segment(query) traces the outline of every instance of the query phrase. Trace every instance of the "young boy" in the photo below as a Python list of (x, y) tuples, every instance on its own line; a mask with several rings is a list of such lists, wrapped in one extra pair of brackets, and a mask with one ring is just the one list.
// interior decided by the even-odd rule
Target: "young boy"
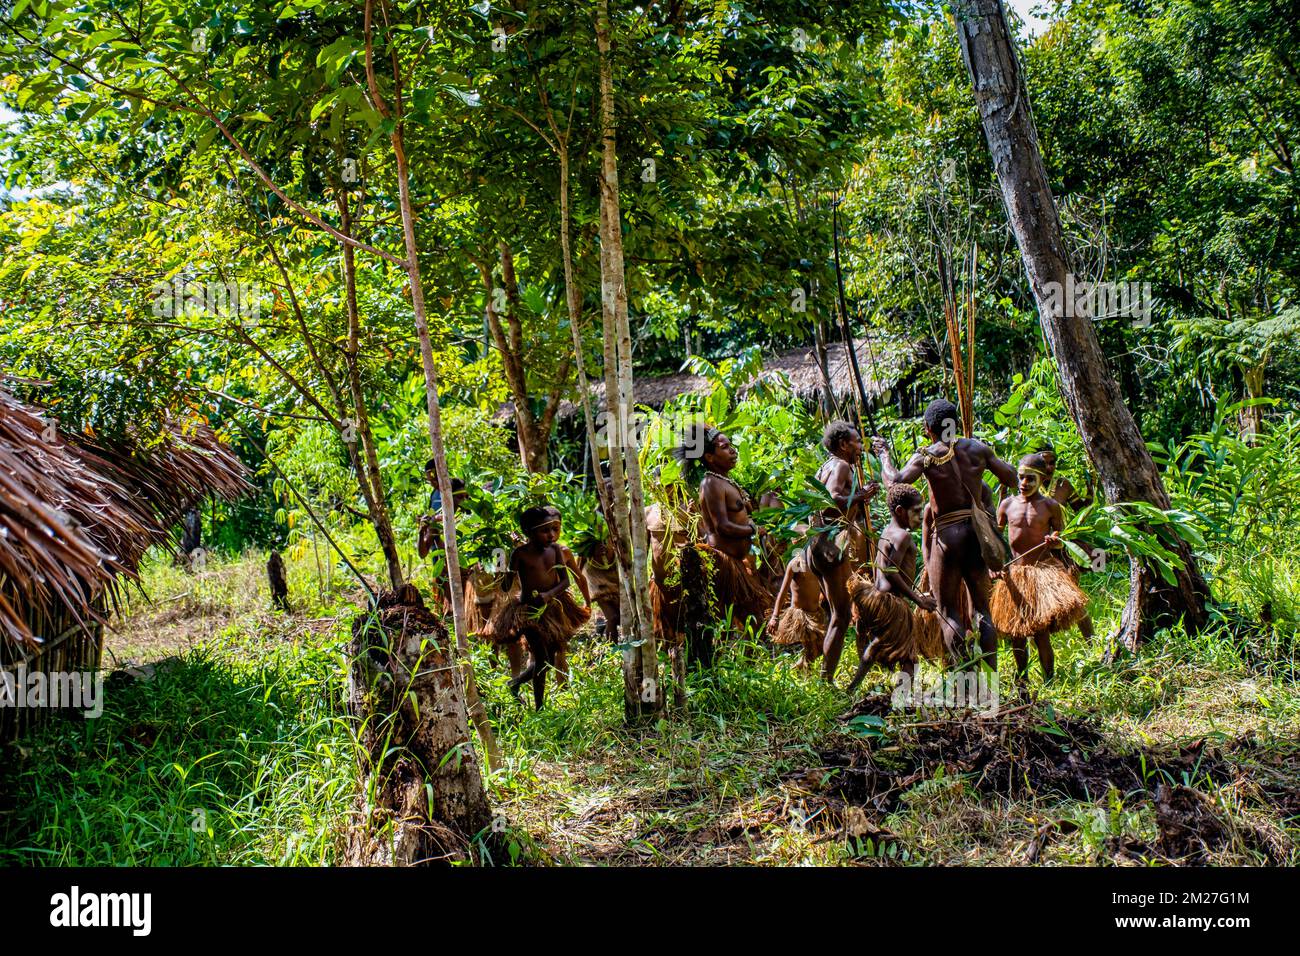
[(918, 552), (911, 531), (921, 528), (923, 505), (921, 493), (911, 484), (898, 483), (889, 488), (886, 498), (892, 521), (883, 531), (877, 548), (874, 581), (863, 581), (854, 589), (853, 600), (857, 615), (859, 667), (847, 691), (854, 691), (872, 664), (901, 669), (912, 679), (920, 656), (943, 661), (945, 650), (934, 597), (914, 590)]
[[(1077, 491), (1067, 477), (1056, 478), (1058, 459), (1057, 453), (1052, 443), (1044, 441), (1034, 450), (1034, 454), (1041, 456), (1045, 468), (1041, 488), (1042, 493), (1060, 503), (1066, 514), (1080, 510), (1093, 502), (1094, 490), (1091, 477), (1083, 494)], [(1063, 548), (1055, 553), (1075, 583), (1079, 583), (1083, 568)], [(1078, 623), (1079, 631), (1086, 641), (1091, 641), (1094, 635), (1093, 623), (1089, 615), (1085, 615)]]
[(807, 550), (808, 567), (818, 578), (830, 609), (823, 641), (823, 678), (832, 683), (841, 656), (844, 639), (852, 619), (851, 578), (863, 568), (870, 553), (865, 527), (867, 523), (869, 502), (879, 489), (877, 482), (859, 485), (860, 466), (863, 454), (863, 443), (858, 430), (846, 421), (839, 420), (828, 423), (823, 433), (822, 445), (829, 456), (817, 473), (817, 480), (823, 484), (834, 503), (822, 513), (820, 523), (837, 530), (826, 530), (814, 535)]
[(997, 574), (990, 605), (995, 628), (1011, 639), (1019, 684), (1026, 683), (1028, 670), (1027, 639), (1034, 639), (1045, 683), (1051, 680), (1055, 668), (1050, 636), (1076, 624), (1086, 616), (1087, 598), (1054, 553), (1062, 547), (1063, 512), (1059, 502), (1040, 493), (1046, 467), (1041, 454), (1023, 456), (1018, 465), (1019, 494), (1004, 500), (998, 510), (998, 526), (1008, 530), (1014, 562)]
[[(799, 668), (809, 668), (823, 652), (823, 642), (827, 624), (827, 615), (823, 606), (821, 585), (818, 577), (808, 569), (806, 548), (800, 548), (786, 566), (767, 629), (774, 643), (780, 645), (802, 645), (803, 652)], [(791, 596), (790, 606), (782, 613), (781, 609), (788, 591)]]
[[(558, 542), (562, 519), (557, 508), (545, 505), (526, 509), (521, 516), (521, 528), (528, 540), (511, 554), (509, 570), (518, 576), (519, 593), (499, 609), (487, 629), (495, 644), (508, 644), (521, 637), (526, 641), (530, 654), (529, 665), (509, 682), (510, 692), (518, 697), (519, 688), (528, 681), (532, 682), (536, 710), (544, 705), (546, 671), (554, 665), (562, 684), (567, 674), (567, 650), (570, 637), (590, 619), (590, 594), (574, 555)], [(587, 606), (579, 606), (568, 590), (576, 581)]]

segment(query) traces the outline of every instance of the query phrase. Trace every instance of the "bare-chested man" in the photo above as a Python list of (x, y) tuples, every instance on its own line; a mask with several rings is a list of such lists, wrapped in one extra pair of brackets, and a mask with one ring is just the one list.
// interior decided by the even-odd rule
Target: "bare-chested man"
[(1046, 467), (1040, 454), (1022, 457), (1018, 468), (1019, 494), (1004, 500), (998, 508), (998, 526), (1008, 529), (1014, 563), (998, 574), (990, 604), (995, 628), (1011, 640), (1017, 671), (1017, 682), (1023, 685), (1028, 677), (1028, 639), (1034, 639), (1045, 683), (1051, 680), (1054, 670), (1054, 655), (1050, 639), (1052, 634), (1078, 623), (1086, 614), (1087, 598), (1056, 557), (1063, 544), (1061, 534), (1064, 524), (1061, 503), (1040, 493)]
[(926, 559), (929, 581), (937, 602), (939, 619), (950, 664), (958, 667), (968, 657), (962, 617), (964, 593), (968, 593), (979, 622), (979, 641), (985, 663), (996, 668), (997, 634), (989, 615), (990, 577), (973, 521), (972, 508), (983, 507), (984, 495), (979, 489), (986, 471), (991, 471), (1006, 488), (1016, 487), (1017, 471), (980, 440), (958, 436), (959, 411), (951, 402), (941, 399), (930, 403), (924, 414), (924, 426), (931, 445), (915, 454), (900, 470), (893, 467), (884, 439), (875, 438), (872, 446), (882, 461), (882, 475), (888, 486), (898, 482), (912, 483), (925, 476), (934, 508), (934, 543)]
[(825, 486), (835, 505), (822, 512), (821, 526), (834, 525), (833, 529), (815, 535), (808, 546), (809, 570), (817, 575), (830, 608), (830, 616), (823, 643), (823, 678), (832, 681), (839, 662), (852, 613), (849, 579), (855, 569), (855, 559), (866, 553), (865, 512), (869, 502), (879, 489), (877, 482), (861, 483), (859, 468), (863, 453), (863, 443), (856, 428), (844, 421), (832, 421), (823, 432), (822, 445), (831, 454), (817, 474), (817, 480)]

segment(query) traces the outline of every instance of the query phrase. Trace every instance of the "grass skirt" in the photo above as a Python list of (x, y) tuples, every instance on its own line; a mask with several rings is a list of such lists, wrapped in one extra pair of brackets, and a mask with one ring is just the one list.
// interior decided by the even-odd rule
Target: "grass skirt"
[(1030, 638), (1036, 635), (1056, 633), (1077, 624), (1087, 613), (1087, 597), (1059, 562), (1052, 560), (1034, 564), (1016, 563), (1006, 569), (1004, 577), (996, 582), (992, 592), (990, 608), (993, 624), (1002, 636), (1012, 638)]
[(744, 620), (751, 617), (760, 624), (765, 621), (774, 603), (774, 596), (755, 572), (751, 571), (744, 561), (728, 555), (705, 543), (701, 542), (694, 545), (701, 560), (708, 589), (710, 611), (716, 620), (724, 618), (728, 607), (733, 608), (732, 620), (737, 629), (742, 629)]
[(781, 614), (775, 634), (771, 637), (774, 644), (783, 645), (802, 645), (804, 652), (804, 659), (811, 661), (821, 654), (827, 625), (826, 616), (821, 608), (814, 614), (791, 605)]
[(529, 630), (538, 632), (551, 652), (566, 647), (573, 634), (588, 622), (591, 615), (590, 609), (579, 605), (569, 591), (565, 590), (548, 602), (543, 609), (525, 606), (517, 596), (513, 594), (496, 609), (484, 633), (496, 645), (508, 644), (521, 637)]
[(892, 593), (879, 591), (872, 582), (858, 578), (852, 592), (853, 602), (858, 628), (865, 646), (876, 640), (873, 659), (874, 664), (887, 668), (913, 663), (923, 657), (938, 661), (943, 661), (944, 649), (938, 617), (934, 612), (922, 610), (906, 599)]
[(486, 636), (484, 633), (496, 610), (510, 598), (509, 580), (510, 574), (493, 574), (476, 567), (465, 576), (464, 599), (467, 633), (471, 636)]

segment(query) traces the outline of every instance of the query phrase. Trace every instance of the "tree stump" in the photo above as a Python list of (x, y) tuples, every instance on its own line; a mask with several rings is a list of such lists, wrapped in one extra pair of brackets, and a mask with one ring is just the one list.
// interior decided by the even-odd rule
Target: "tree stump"
[(469, 730), (462, 671), (454, 656), (454, 643), (442, 623), (427, 609), (417, 589), (410, 584), (380, 594), (377, 611), (359, 617), (353, 624), (347, 694), (349, 713), (358, 720), (363, 751), (361, 788), (356, 802), (357, 822), (346, 836), (343, 864), (401, 866), (450, 864), (454, 860), (478, 860), (477, 842), (491, 837), (493, 819)]

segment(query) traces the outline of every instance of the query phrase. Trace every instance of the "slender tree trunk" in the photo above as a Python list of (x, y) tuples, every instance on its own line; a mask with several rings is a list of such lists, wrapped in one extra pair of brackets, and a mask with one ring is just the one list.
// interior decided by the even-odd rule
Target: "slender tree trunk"
[(658, 658), (648, 599), (649, 568), (648, 543), (638, 451), (639, 440), (630, 424), (634, 403), (631, 339), (628, 319), (619, 199), (616, 142), (616, 125), (611, 62), (611, 29), (608, 0), (599, 0), (596, 16), (596, 32), (599, 55), (600, 110), (603, 133), (602, 162), (600, 184), (600, 233), (606, 401), (610, 432), (609, 443), (614, 512), (620, 533), (627, 531), (627, 559), (620, 553), (620, 574), (627, 583), (621, 590), (622, 631), (632, 645), (624, 652), (625, 708), (629, 721), (655, 715), (662, 710), (663, 695), (658, 676)]
[[(1013, 41), (1000, 0), (952, 0), (957, 31), (1010, 224), (1019, 245), (1044, 331), (1058, 366), (1064, 399), (1110, 501), (1145, 501), (1164, 509), (1170, 504), (1156, 466), (1106, 364), (1090, 317), (1062, 306), (1070, 267)], [(1189, 547), (1181, 542), (1178, 553), (1185, 566), (1171, 587), (1150, 567), (1134, 559), (1131, 593), (1116, 637), (1133, 650), (1155, 628), (1181, 618), (1189, 630), (1197, 630), (1207, 621), (1204, 603), (1208, 592)]]
[[(836, 401), (835, 394), (829, 371), (829, 360), (827, 344), (827, 330), (824, 318), (814, 305), (813, 329), (814, 335), (814, 355), (821, 382), (821, 405), (824, 417), (828, 421), (835, 417)], [(814, 281), (812, 298), (816, 297), (818, 290), (818, 283)]]
[(570, 159), (567, 132), (557, 142), (560, 172), (559, 199), (561, 226), (561, 243), (566, 301), (569, 314), (577, 380), (593, 474), (597, 476), (596, 488), (615, 537), (616, 546), (625, 539), (613, 525), (613, 503), (606, 497), (604, 484), (599, 478), (598, 439), (591, 402), (590, 387), (583, 354), (582, 323), (582, 293), (577, 281), (572, 248), (571, 221)]
[[(438, 391), (438, 380), (428, 328), (418, 257), (414, 215), (410, 192), (409, 170), (404, 147), (401, 108), (401, 75), (394, 57), (393, 70), (395, 105), (395, 125), (390, 137), (395, 163), (406, 256), (404, 263), (410, 283), (413, 310), (425, 378), (428, 427), (438, 486), (443, 503), (444, 543), (458, 658), (463, 669), (467, 708), (487, 755), (490, 770), (500, 766), (500, 755), (477, 688), (467, 641), (463, 586), (461, 578), (452, 489), (446, 459)], [(365, 12), (366, 67), (368, 84), (381, 112), (385, 111), (373, 70), (371, 25), (373, 0), (367, 0)]]
[[(360, 375), (359, 341), (360, 321), (356, 290), (355, 252), (351, 245), (343, 243), (342, 252), (348, 322), (348, 344), (346, 359), (349, 388), (356, 419), (353, 423), (364, 453), (364, 462), (360, 461), (354, 442), (348, 442), (361, 487), (366, 498), (368, 513), (386, 561), (392, 586), (396, 588), (404, 583), (404, 575), (393, 529)], [(346, 194), (340, 190), (338, 197), (342, 230), (350, 235), (352, 231), (351, 214)]]

